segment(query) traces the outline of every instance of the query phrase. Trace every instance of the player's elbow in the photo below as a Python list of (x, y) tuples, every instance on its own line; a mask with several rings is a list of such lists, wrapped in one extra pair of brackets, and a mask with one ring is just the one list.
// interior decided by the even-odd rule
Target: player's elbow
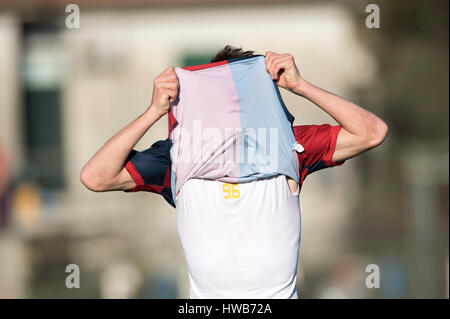
[(80, 174), (80, 180), (83, 185), (88, 189), (95, 192), (102, 192), (107, 190), (106, 184), (101, 177), (101, 175), (93, 170), (86, 166), (82, 169), (82, 170)]
[(384, 142), (388, 133), (389, 129), (388, 125), (382, 120), (381, 119), (377, 119), (375, 123), (374, 128), (368, 139), (367, 144), (368, 142), (368, 147), (371, 148), (378, 146)]

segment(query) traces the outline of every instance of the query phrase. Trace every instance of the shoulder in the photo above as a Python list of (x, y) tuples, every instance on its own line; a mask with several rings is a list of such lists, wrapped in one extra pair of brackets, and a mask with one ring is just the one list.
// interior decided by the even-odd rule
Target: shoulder
[(333, 126), (329, 124), (323, 124), (321, 125), (304, 125), (296, 126), (293, 128), (296, 141), (303, 146), (304, 150), (302, 153), (298, 154), (300, 175), (301, 184), (306, 176), (311, 173), (325, 168), (344, 164), (342, 162), (336, 163), (331, 160), (334, 152), (338, 135), (342, 127), (338, 125)]

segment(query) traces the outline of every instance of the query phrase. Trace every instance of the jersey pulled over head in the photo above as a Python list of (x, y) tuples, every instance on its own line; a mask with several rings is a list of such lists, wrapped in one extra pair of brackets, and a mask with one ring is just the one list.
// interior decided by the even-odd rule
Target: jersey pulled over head
[(169, 136), (173, 143), (170, 154), (172, 162), (171, 182), (174, 196), (184, 183), (191, 178), (209, 179), (232, 183), (246, 182), (282, 174), (299, 181), (296, 151), (301, 147), (296, 141), (292, 130), (293, 117), (286, 108), (282, 100), (277, 86), (265, 69), (265, 57), (260, 56), (241, 57), (208, 64), (175, 69), (180, 83), (179, 97), (171, 105), (169, 113)]

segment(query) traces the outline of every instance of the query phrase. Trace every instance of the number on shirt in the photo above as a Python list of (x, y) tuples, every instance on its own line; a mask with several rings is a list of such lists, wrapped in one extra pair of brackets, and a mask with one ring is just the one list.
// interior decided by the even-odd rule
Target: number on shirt
[(224, 199), (237, 198), (241, 197), (240, 196), (240, 193), (238, 188), (238, 184), (232, 184), (224, 183), (223, 185)]

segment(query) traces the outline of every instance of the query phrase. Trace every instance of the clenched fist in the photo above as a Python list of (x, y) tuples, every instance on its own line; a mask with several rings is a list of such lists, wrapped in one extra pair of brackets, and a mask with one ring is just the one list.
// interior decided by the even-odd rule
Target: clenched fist
[(178, 94), (179, 84), (178, 78), (175, 71), (173, 67), (170, 67), (156, 77), (153, 82), (153, 90), (152, 101), (150, 105), (150, 109), (151, 109), (159, 115), (162, 116), (168, 112), (169, 110), (170, 103), (176, 100)]
[(266, 69), (271, 76), (272, 80), (276, 80), (277, 84), (281, 87), (287, 89), (291, 91), (298, 86), (302, 79), (300, 75), (297, 67), (295, 63), (294, 58), (291, 54), (279, 54), (274, 52), (268, 51), (266, 54), (265, 63), (266, 61)]

